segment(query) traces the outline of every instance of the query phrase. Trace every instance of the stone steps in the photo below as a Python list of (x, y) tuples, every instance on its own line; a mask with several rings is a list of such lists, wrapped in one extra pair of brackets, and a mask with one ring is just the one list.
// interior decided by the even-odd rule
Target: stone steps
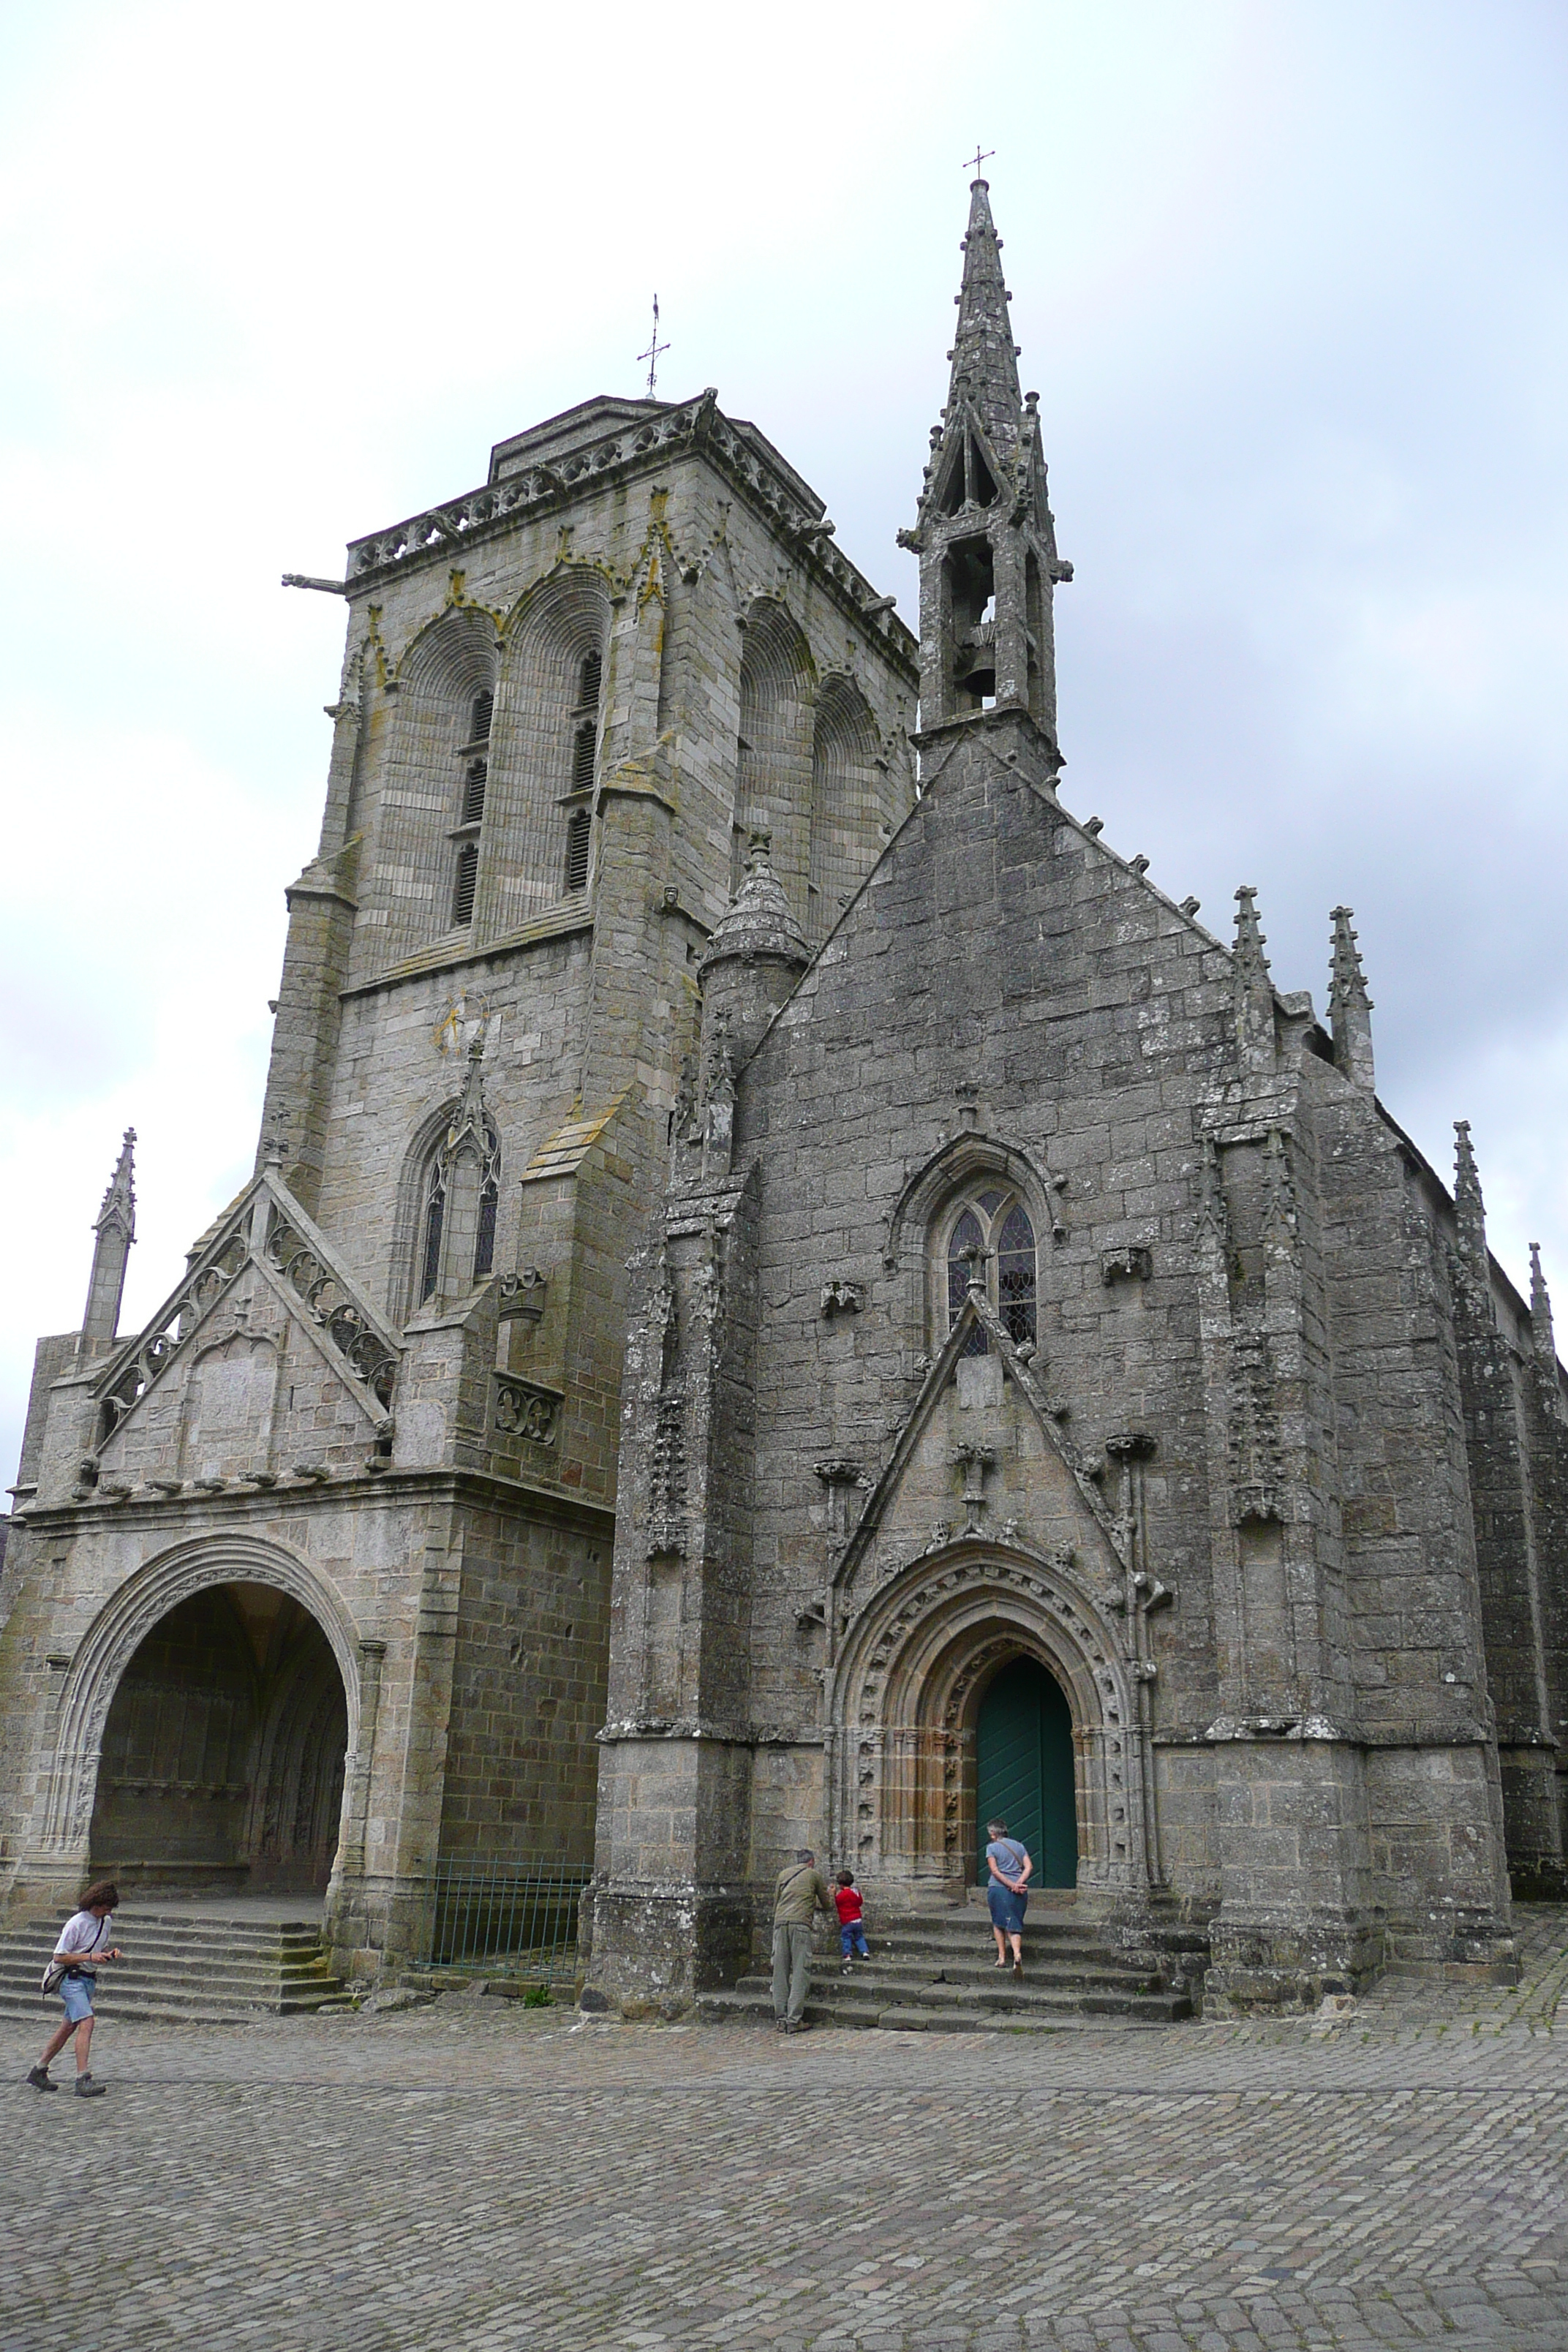
[[(272, 1921), (147, 1911), (128, 1905), (116, 1913), (111, 1937), (131, 1957), (105, 1967), (100, 1973), (97, 2000), (100, 2014), (131, 2020), (242, 2021), (260, 2010), (277, 2014), (309, 2013), (343, 1996), (321, 1948), (319, 1921)], [(59, 1919), (37, 1921), (0, 1935), (0, 2014), (58, 2015), (58, 2003), (40, 1995), (38, 1980), (58, 1937)]]
[[(1184, 1982), (1171, 1983), (1160, 1968), (1131, 1965), (1119, 1945), (1090, 1919), (1062, 1916), (1028, 1921), (1023, 1980), (994, 1968), (987, 1916), (973, 1906), (910, 1916), (887, 1933), (868, 1937), (872, 1955), (843, 1973), (836, 1958), (817, 1958), (805, 2015), (809, 2023), (939, 2032), (1071, 2031), (1100, 2021), (1163, 2026), (1192, 2016), (1194, 2004)], [(742, 1978), (732, 1990), (701, 1995), (697, 2011), (705, 2020), (772, 2024), (771, 1979), (761, 1972)]]

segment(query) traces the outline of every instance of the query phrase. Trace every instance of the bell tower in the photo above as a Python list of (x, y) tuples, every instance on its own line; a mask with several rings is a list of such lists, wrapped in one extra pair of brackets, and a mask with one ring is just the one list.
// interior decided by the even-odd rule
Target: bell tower
[(922, 731), (992, 709), (1028, 713), (1057, 758), (1052, 598), (1056, 583), (1071, 578), (1071, 566), (1058, 559), (1040, 442), (1037, 393), (1021, 395), (1005, 279), (985, 179), (978, 177), (972, 187), (949, 395), (940, 423), (933, 429), (916, 527), (899, 537), (921, 562), (921, 712)]

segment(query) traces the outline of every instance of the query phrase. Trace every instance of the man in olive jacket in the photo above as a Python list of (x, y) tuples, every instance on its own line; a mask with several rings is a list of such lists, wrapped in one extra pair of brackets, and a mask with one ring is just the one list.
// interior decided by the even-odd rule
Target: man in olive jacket
[(814, 1851), (801, 1848), (793, 1863), (781, 1872), (776, 1885), (773, 1943), (773, 1997), (777, 2031), (792, 2033), (808, 2030), (802, 2018), (809, 1987), (814, 1914), (820, 1911), (835, 1916), (833, 1899), (818, 1870)]

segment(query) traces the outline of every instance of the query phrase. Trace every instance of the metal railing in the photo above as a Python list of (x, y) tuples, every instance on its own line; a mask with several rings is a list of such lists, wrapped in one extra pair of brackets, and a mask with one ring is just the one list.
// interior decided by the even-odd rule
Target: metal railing
[(590, 1865), (519, 1864), (490, 1861), (455, 1860), (437, 1864), (431, 1966), (437, 1969), (486, 1966), (493, 1972), (546, 1980), (569, 1979), (575, 1974), (579, 1900), (591, 1877)]

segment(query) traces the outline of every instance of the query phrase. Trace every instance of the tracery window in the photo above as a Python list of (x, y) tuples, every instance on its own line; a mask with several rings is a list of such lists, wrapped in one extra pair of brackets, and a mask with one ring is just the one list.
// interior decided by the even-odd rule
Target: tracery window
[[(421, 1305), (434, 1295), (440, 1275), (441, 1255), (451, 1171), (446, 1135), (432, 1156), (423, 1188), (415, 1301)], [(500, 1192), (500, 1144), (497, 1129), (487, 1116), (484, 1123), (485, 1158), (481, 1171), (474, 1255), (471, 1270), (472, 1280), (477, 1283), (492, 1272)]]
[[(943, 1251), (948, 1333), (955, 1327), (967, 1297), (971, 1280), (980, 1273), (987, 1299), (1015, 1346), (1037, 1340), (1037, 1264), (1034, 1225), (1026, 1207), (1016, 1192), (998, 1185), (981, 1190), (951, 1212)], [(966, 1336), (962, 1351), (964, 1356), (986, 1354), (990, 1344), (986, 1330), (977, 1322)]]

